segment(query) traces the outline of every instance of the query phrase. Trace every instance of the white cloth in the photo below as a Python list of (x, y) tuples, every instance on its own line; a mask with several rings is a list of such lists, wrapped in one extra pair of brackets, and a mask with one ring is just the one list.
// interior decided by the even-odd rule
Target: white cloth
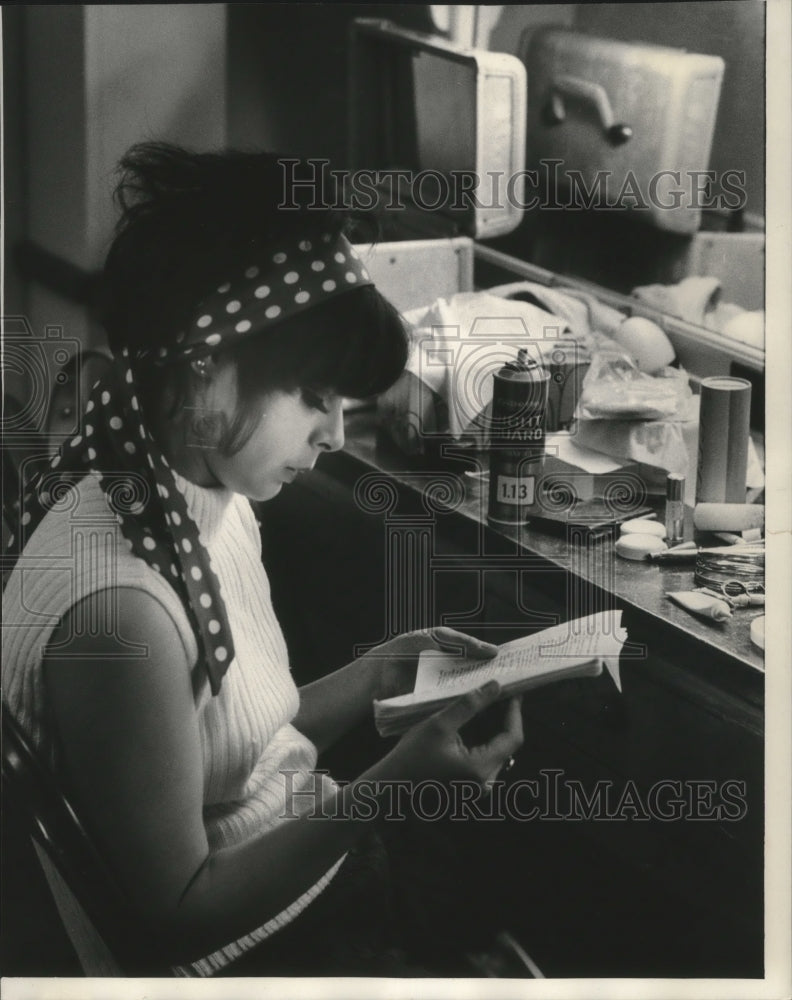
[(406, 318), (414, 325), (411, 337), (411, 351), (405, 368), (438, 395), (448, 408), (448, 429), (453, 437), (486, 435), (486, 415), (492, 401), (493, 387), (492, 374), (506, 363), (515, 359), (520, 348), (527, 348), (532, 359), (538, 362), (560, 341), (569, 337), (569, 325), (565, 319), (552, 315), (534, 304), (499, 297), (485, 292), (458, 293), (448, 300), (440, 298), (429, 308), (407, 314)]
[(763, 310), (747, 311), (737, 304), (723, 301), (721, 283), (717, 278), (709, 276), (689, 276), (675, 285), (656, 284), (634, 288), (631, 294), (662, 312), (677, 316), (689, 322), (720, 332), (725, 336), (761, 350), (765, 347), (765, 314)]

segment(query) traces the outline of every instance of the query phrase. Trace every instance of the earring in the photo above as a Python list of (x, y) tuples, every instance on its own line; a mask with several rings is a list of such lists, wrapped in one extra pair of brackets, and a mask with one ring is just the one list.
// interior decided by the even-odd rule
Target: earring
[(188, 420), (186, 428), (186, 443), (188, 447), (207, 448), (213, 448), (217, 446), (223, 435), (225, 427), (225, 418), (223, 412), (195, 407), (185, 407), (185, 411), (188, 415)]
[(196, 373), (200, 377), (204, 379), (208, 378), (208, 363), (206, 358), (200, 358), (192, 361), (191, 366)]

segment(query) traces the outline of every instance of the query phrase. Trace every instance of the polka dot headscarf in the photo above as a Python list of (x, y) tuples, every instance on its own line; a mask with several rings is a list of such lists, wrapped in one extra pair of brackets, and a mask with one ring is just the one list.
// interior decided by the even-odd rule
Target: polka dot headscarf
[(252, 262), (222, 283), (200, 303), (187, 329), (179, 334), (174, 346), (140, 351), (138, 357), (149, 357), (160, 363), (176, 359), (200, 357), (256, 330), (311, 308), (335, 296), (372, 283), (368, 273), (353, 248), (343, 236), (335, 237), (325, 233), (312, 239), (304, 239), (275, 249), (262, 260)]
[(345, 292), (372, 283), (361, 261), (344, 236), (321, 235), (275, 248), (231, 274), (199, 304), (190, 323), (171, 346), (136, 352), (132, 357), (126, 348), (117, 356), (115, 377), (102, 379), (93, 388), (78, 435), (67, 441), (22, 499), (19, 540), (11, 539), (9, 549), (23, 546), (47, 511), (73, 507), (73, 488), (86, 473), (96, 476), (130, 550), (164, 577), (178, 593), (192, 622), (213, 695), (219, 692), (223, 676), (234, 658), (233, 642), (217, 578), (173, 472), (147, 428), (135, 385), (134, 367), (142, 362), (161, 364), (200, 357)]

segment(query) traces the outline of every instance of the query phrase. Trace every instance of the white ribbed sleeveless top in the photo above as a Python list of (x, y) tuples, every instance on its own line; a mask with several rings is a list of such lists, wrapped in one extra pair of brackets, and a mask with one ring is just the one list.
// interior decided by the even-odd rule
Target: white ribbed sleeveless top
[[(30, 537), (3, 594), (3, 692), (8, 706), (55, 772), (60, 765), (41, 662), (52, 632), (63, 614), (88, 594), (116, 587), (131, 587), (145, 591), (162, 605), (174, 624), (174, 640), (181, 643), (192, 673), (203, 758), (205, 824), (210, 850), (236, 845), (278, 823), (286, 811), (299, 814), (311, 805), (310, 795), (288, 795), (321, 780), (326, 795), (336, 788), (329, 779), (312, 775), (317, 755), (314, 745), (290, 724), (299, 707), (299, 695), (290, 672), (286, 644), (272, 605), (269, 584), (262, 562), (260, 535), (248, 500), (227, 490), (202, 488), (176, 476), (218, 579), (236, 650), (218, 695), (212, 698), (203, 670), (197, 665), (198, 647), (182, 603), (168, 581), (131, 551), (93, 473), (80, 480), (67, 509), (51, 509)], [(337, 869), (340, 860), (314, 887), (262, 927), (193, 965), (192, 974), (208, 975), (292, 920), (323, 888)], [(287, 785), (281, 772), (298, 772)]]

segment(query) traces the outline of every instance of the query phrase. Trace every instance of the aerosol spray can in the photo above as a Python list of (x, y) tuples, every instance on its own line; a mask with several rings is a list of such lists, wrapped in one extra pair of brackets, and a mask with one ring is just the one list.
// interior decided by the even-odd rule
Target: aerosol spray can
[(508, 363), (494, 374), (490, 450), (489, 521), (505, 524), (523, 524), (528, 520), (529, 511), (535, 500), (537, 477), (541, 470), (545, 447), (545, 421), (550, 373), (528, 358), (527, 350), (521, 349), (516, 361)]

